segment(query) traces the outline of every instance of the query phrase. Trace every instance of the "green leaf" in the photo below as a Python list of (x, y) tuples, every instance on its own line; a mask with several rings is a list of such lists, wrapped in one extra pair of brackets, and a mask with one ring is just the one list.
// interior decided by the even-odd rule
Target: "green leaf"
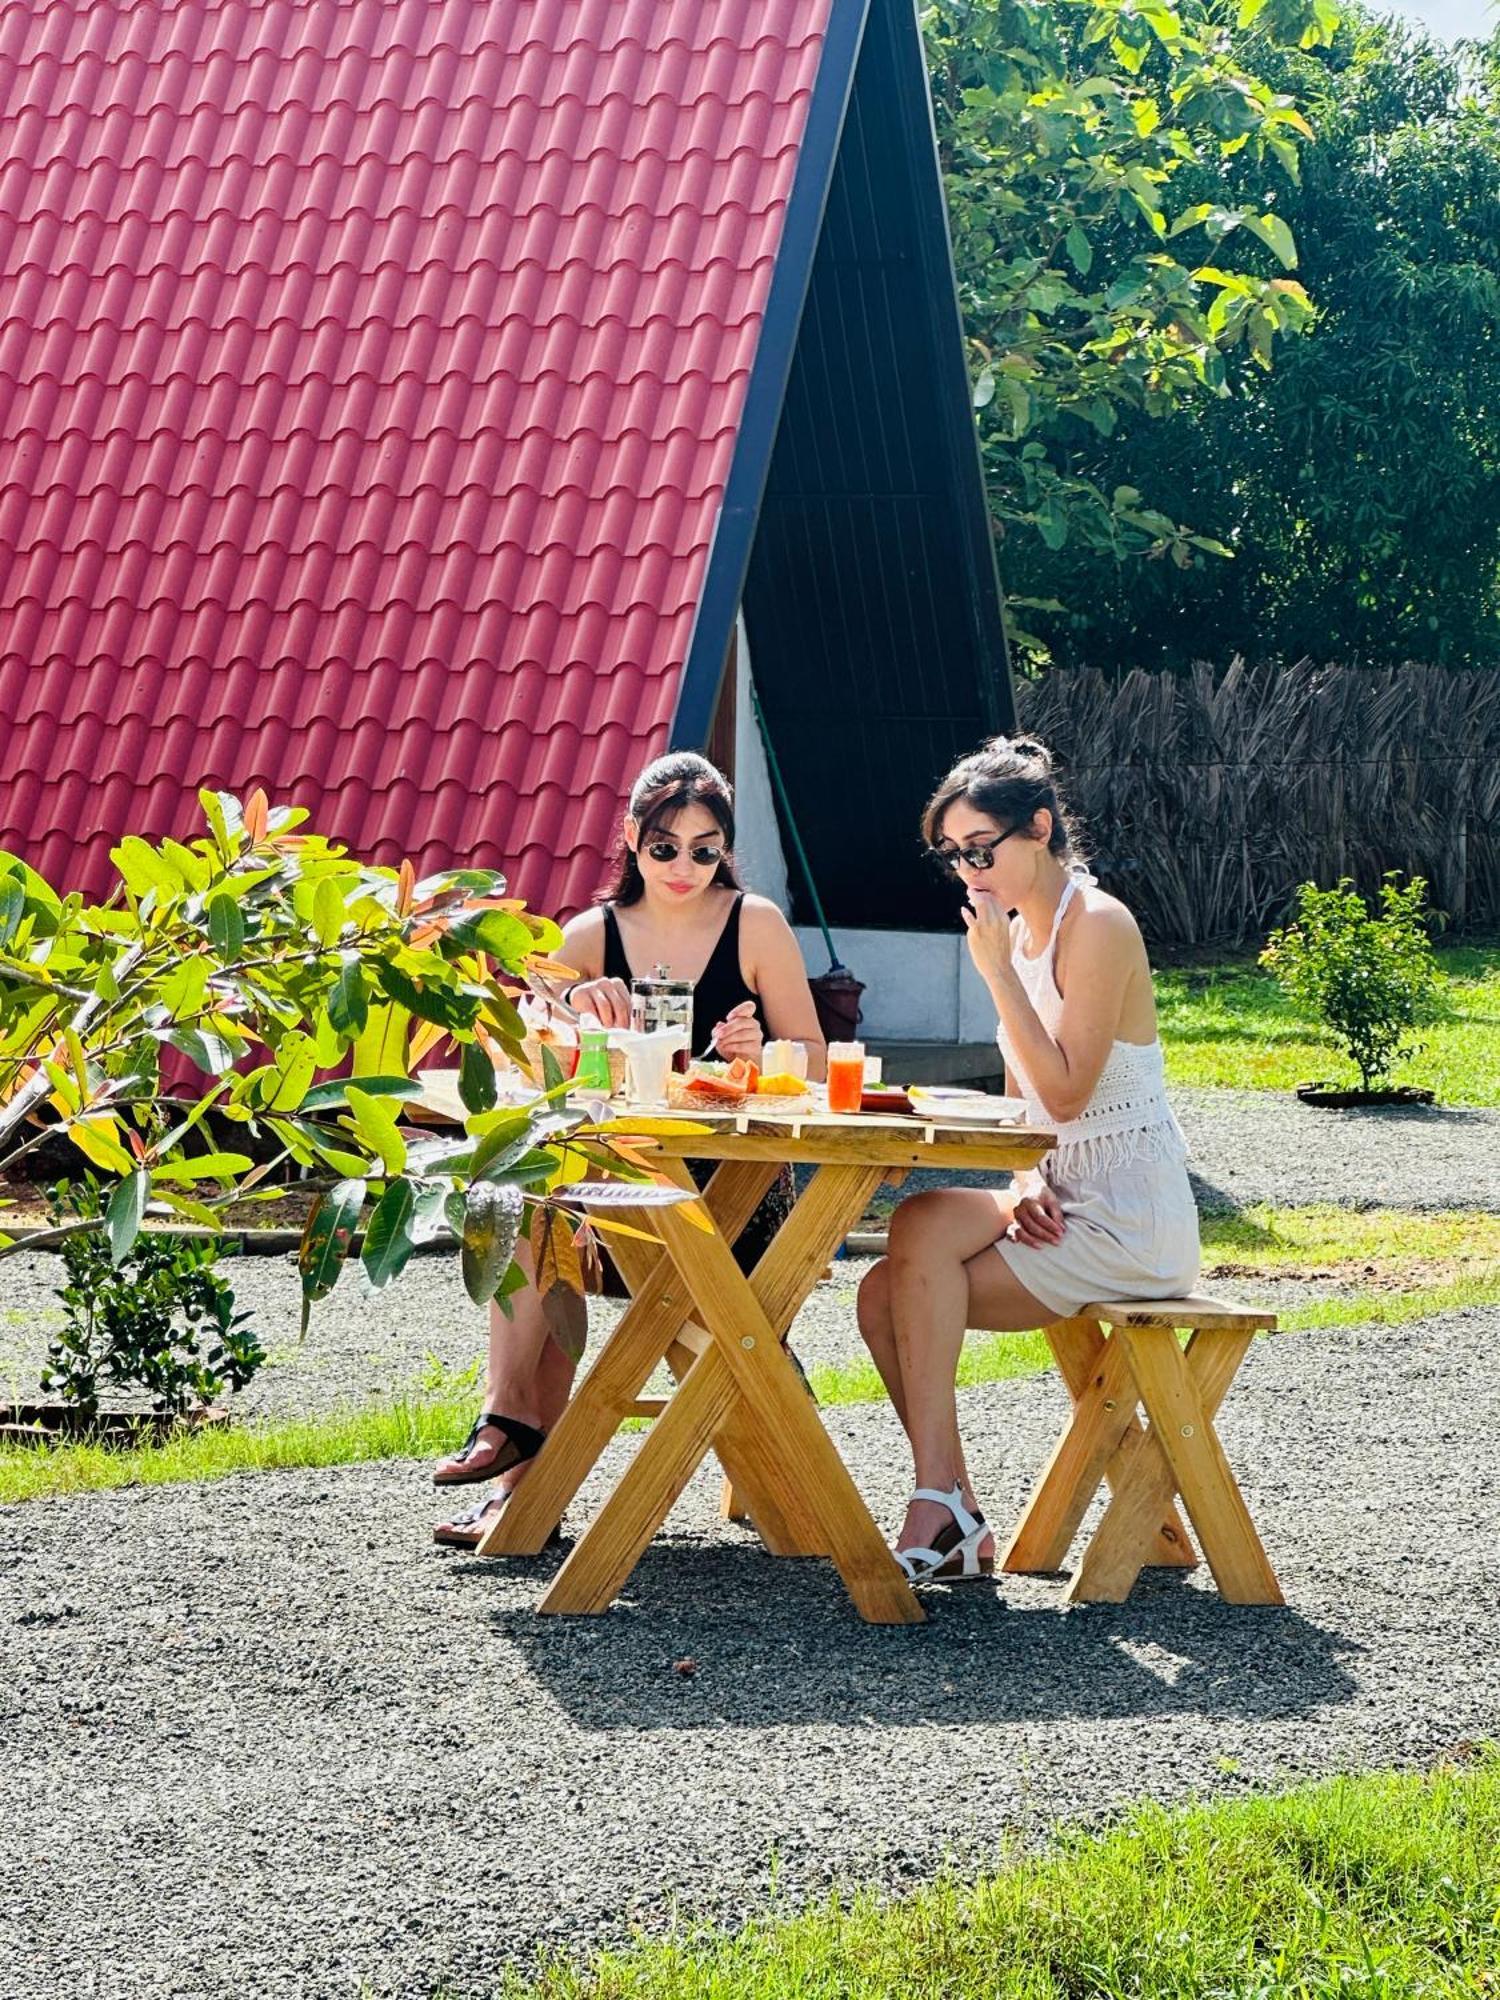
[(164, 1037), (166, 1043), (184, 1055), (206, 1074), (219, 1077), (231, 1070), (237, 1058), (237, 1051), (221, 1036), (206, 1028), (194, 1027), (178, 1027)]
[(568, 1080), (560, 1064), (551, 1047), (545, 1043), (541, 1043), (541, 1056), (544, 1090), (549, 1093), (566, 1088)]
[(1245, 226), (1271, 249), (1286, 270), (1294, 269), (1298, 260), (1296, 245), (1292, 230), (1282, 217), (1268, 213), (1259, 215), (1249, 213), (1243, 218)]
[(203, 1011), (210, 968), (207, 958), (194, 955), (183, 959), (163, 981), (158, 994), (159, 1001), (175, 1022)]
[(313, 1037), (294, 1029), (284, 1035), (277, 1049), (274, 1076), (265, 1083), (260, 1106), (268, 1112), (287, 1112), (296, 1110), (303, 1104), (317, 1069), (317, 1052)]
[(221, 892), (211, 896), (206, 905), (209, 935), (217, 956), (222, 963), (228, 964), (238, 959), (242, 952), (245, 939), (245, 925), (240, 909), (234, 898)]
[(501, 1172), (510, 1158), (518, 1157), (532, 1145), (532, 1114), (528, 1109), (509, 1113), (491, 1114), (480, 1128), (478, 1142), (475, 1146), (471, 1174), (476, 1180), (496, 1165)]
[(368, 988), (358, 954), (349, 953), (345, 955), (340, 971), (329, 993), (326, 1007), (329, 1021), (338, 1034), (346, 1038), (356, 1037), (364, 1031), (368, 1018)]
[(416, 1202), (415, 1184), (403, 1176), (391, 1182), (372, 1213), (366, 1231), (362, 1264), (371, 1286), (379, 1290), (398, 1277), (413, 1253), (415, 1243), (411, 1228)]
[(463, 1218), (461, 1267), (465, 1288), (475, 1305), (485, 1305), (495, 1294), (502, 1275), (512, 1259), (519, 1235), (524, 1206), (521, 1190), (513, 1185), (477, 1181), (468, 1191)]
[(382, 991), (411, 1015), (447, 1030), (471, 1028), (478, 1011), (478, 998), (432, 979), (420, 979), (388, 961), (382, 959), (375, 964), (375, 978)]
[[(577, 1121), (569, 1114), (543, 1109), (509, 1114), (490, 1127), (475, 1147), (470, 1173), (473, 1180), (492, 1178), (514, 1171), (547, 1139), (573, 1130)], [(543, 1171), (551, 1172), (551, 1165), (539, 1161)]]
[(388, 1004), (371, 1005), (366, 1027), (357, 1037), (353, 1047), (352, 1068), (354, 1076), (405, 1074), (407, 1069), (411, 1016), (405, 1008)]
[(43, 877), (18, 856), (6, 851), (0, 851), (0, 876), (12, 877), (21, 883), (27, 913), (31, 916), (37, 938), (51, 937), (57, 932), (62, 910), (62, 902)]
[(343, 1132), (329, 1133), (314, 1121), (300, 1117), (291, 1121), (292, 1128), (314, 1159), (319, 1160), (342, 1176), (363, 1177), (369, 1172), (369, 1161), (348, 1149)]
[(1091, 269), (1093, 260), (1093, 250), (1086, 233), (1075, 223), (1066, 233), (1065, 244), (1070, 259), (1081, 276), (1087, 276)]
[(23, 887), (14, 875), (6, 874), (0, 877), (0, 946), (8, 945), (18, 930), (25, 913), (26, 899)]
[(165, 1160), (154, 1170), (156, 1181), (194, 1181), (204, 1179), (231, 1180), (250, 1170), (254, 1163), (250, 1157), (239, 1153), (216, 1153)]
[[(400, 1099), (415, 1099), (421, 1095), (421, 1085), (408, 1077), (397, 1075), (369, 1075), (358, 1077), (358, 1089), (367, 1096)], [(300, 1108), (305, 1113), (344, 1108), (350, 1080), (338, 1077), (316, 1084), (306, 1093)]]
[(110, 852), (110, 857), (133, 895), (139, 899), (155, 890), (159, 902), (176, 898), (184, 892), (186, 885), (178, 871), (149, 843), (138, 836), (128, 835)]
[(337, 940), (347, 920), (345, 899), (336, 879), (330, 875), (326, 875), (317, 882), (313, 904), (313, 925), (320, 943), (330, 945)]
[(396, 1175), (402, 1172), (406, 1164), (407, 1148), (405, 1139), (398, 1128), (396, 1117), (385, 1101), (352, 1084), (346, 1086), (348, 1107), (359, 1136), (378, 1156), (388, 1174)]
[(477, 1042), (465, 1045), (460, 1053), (459, 1095), (466, 1109), (471, 1113), (480, 1114), (494, 1107), (497, 1099), (497, 1080), (494, 1066), (487, 1052)]
[(163, 1205), (172, 1213), (216, 1232), (222, 1227), (222, 1218), (214, 1209), (190, 1196), (158, 1186), (155, 1190), (152, 1206)]
[(448, 1195), (448, 1188), (442, 1183), (417, 1184), (409, 1232), (415, 1245), (419, 1245), (434, 1240), (445, 1231), (445, 1205)]
[(141, 1168), (136, 1168), (121, 1180), (111, 1195), (106, 1211), (106, 1219), (112, 1263), (117, 1267), (122, 1264), (139, 1235), (151, 1189), (151, 1175)]
[(216, 845), (225, 860), (233, 858), (243, 834), (243, 812), (239, 801), (234, 795), (205, 788), (198, 791), (198, 800), (207, 820)]
[(304, 1301), (309, 1304), (324, 1298), (334, 1287), (350, 1251), (366, 1193), (366, 1183), (361, 1177), (343, 1180), (318, 1197), (308, 1217), (298, 1255), (298, 1264)]
[(439, 948), (445, 957), (482, 951), (498, 959), (508, 971), (519, 972), (525, 961), (537, 948), (532, 932), (516, 915), (498, 910), (486, 910), (473, 915), (461, 918), (451, 926), (439, 941)]

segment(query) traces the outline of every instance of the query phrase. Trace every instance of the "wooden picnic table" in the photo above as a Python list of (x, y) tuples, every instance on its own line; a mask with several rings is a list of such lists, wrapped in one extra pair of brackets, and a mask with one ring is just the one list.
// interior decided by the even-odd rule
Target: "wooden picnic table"
[[(632, 1300), (523, 1480), (478, 1547), (482, 1556), (539, 1553), (620, 1424), (635, 1413), (652, 1415), (652, 1425), (609, 1497), (575, 1544), (539, 1605), (544, 1613), (592, 1614), (606, 1611), (705, 1455), (716, 1452), (736, 1499), (772, 1555), (830, 1557), (862, 1618), (879, 1623), (921, 1623), (924, 1612), (858, 1492), (782, 1342), (797, 1312), (882, 1182), (915, 1169), (1019, 1171), (1034, 1166), (1054, 1142), (1051, 1132), (1012, 1124), (945, 1124), (918, 1116), (767, 1113), (756, 1111), (614, 1114), (616, 1131), (649, 1133), (662, 1171), (696, 1194), (688, 1159), (719, 1162), (701, 1200), (713, 1227), (672, 1206), (611, 1211), (660, 1244), (612, 1234), (608, 1243)], [(730, 1248), (786, 1164), (816, 1169), (751, 1276), (743, 1275)], [(676, 1381), (674, 1394), (660, 1402), (642, 1402), (642, 1391), (663, 1360)]]

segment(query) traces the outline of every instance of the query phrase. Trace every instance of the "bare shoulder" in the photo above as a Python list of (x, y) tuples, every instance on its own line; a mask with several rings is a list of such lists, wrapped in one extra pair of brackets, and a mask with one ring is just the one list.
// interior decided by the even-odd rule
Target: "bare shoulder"
[(743, 898), (741, 916), (742, 933), (753, 943), (772, 944), (783, 941), (795, 941), (787, 920), (779, 907), (768, 898), (754, 893), (746, 892)]
[(1081, 887), (1077, 898), (1078, 912), (1071, 926), (1076, 944), (1088, 954), (1123, 964), (1144, 957), (1145, 948), (1136, 919), (1126, 905), (1094, 883)]
[(571, 918), (562, 928), (563, 944), (560, 956), (583, 976), (596, 977), (602, 970), (604, 959), (604, 913), (602, 907), (592, 906)]

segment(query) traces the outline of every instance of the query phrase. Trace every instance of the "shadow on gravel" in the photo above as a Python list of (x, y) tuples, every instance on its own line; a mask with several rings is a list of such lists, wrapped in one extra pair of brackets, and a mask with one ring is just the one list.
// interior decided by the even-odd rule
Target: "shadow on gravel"
[[(1339, 1107), (1331, 1113), (1334, 1117), (1366, 1123), (1414, 1123), (1430, 1125), (1487, 1125), (1493, 1122), (1493, 1115), (1478, 1107), (1449, 1105), (1394, 1104), (1390, 1105), (1364, 1105)], [(1320, 1115), (1329, 1115), (1327, 1108), (1320, 1108)]]
[[(542, 1618), (530, 1609), (496, 1611), (493, 1628), (514, 1648), (517, 1662), (581, 1728), (601, 1730), (832, 1723), (854, 1728), (1192, 1715), (1259, 1719), (1288, 1718), (1352, 1699), (1357, 1684), (1340, 1662), (1362, 1650), (1355, 1642), (1290, 1610), (1234, 1607), (1173, 1571), (1148, 1572), (1127, 1605), (1065, 1608), (1060, 1603), (1007, 1602), (1007, 1590), (1034, 1600), (1038, 1584), (1025, 1580), (926, 1591), (927, 1625), (917, 1628), (877, 1628), (859, 1621), (827, 1563), (770, 1561), (757, 1545), (707, 1551), (701, 1543), (664, 1541), (648, 1550), (621, 1600), (602, 1619)], [(460, 1588), (495, 1588), (482, 1562), (454, 1575)], [(538, 1597), (556, 1564), (538, 1560), (533, 1573)]]
[(1219, 1215), (1234, 1214), (1246, 1205), (1244, 1197), (1229, 1192), (1190, 1169), (1189, 1176), (1191, 1186), (1200, 1215), (1209, 1214)]

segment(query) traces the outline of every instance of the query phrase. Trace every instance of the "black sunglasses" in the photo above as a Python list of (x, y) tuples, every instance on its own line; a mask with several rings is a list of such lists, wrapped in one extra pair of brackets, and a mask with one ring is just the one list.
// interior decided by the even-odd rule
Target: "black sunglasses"
[[(655, 863), (666, 864), (675, 861), (682, 850), (679, 842), (669, 839), (659, 838), (648, 843), (644, 850)], [(687, 848), (688, 858), (693, 865), (700, 867), (717, 866), (724, 858), (725, 849), (705, 844), (694, 844)]]
[(961, 864), (976, 872), (985, 872), (993, 866), (996, 848), (1021, 829), (1013, 828), (984, 843), (976, 843), (964, 848), (953, 846), (933, 846), (926, 849), (927, 857), (946, 872), (956, 872)]

